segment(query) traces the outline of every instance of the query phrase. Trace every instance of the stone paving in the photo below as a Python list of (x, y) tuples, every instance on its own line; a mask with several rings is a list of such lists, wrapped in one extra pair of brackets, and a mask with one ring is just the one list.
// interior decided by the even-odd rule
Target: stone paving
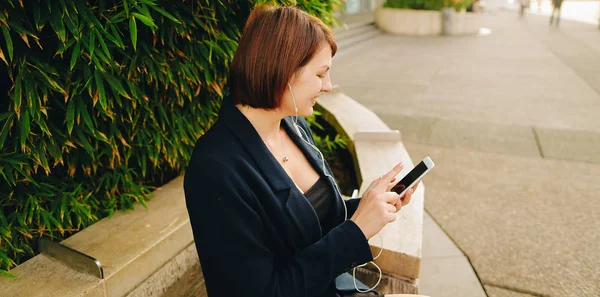
[[(350, 48), (334, 58), (332, 81), (341, 86), (343, 92), (374, 111), (391, 127), (400, 130), (411, 158), (416, 162), (429, 154), (437, 166), (426, 179), (426, 210), (470, 260), (488, 296), (600, 296), (600, 193), (600, 30), (594, 25), (563, 21), (560, 28), (548, 28), (548, 17), (531, 14), (520, 20), (515, 11), (484, 14), (484, 27), (491, 29), (490, 35), (454, 37), (402, 37), (383, 34), (363, 44)], [(459, 292), (447, 292), (431, 296), (466, 296)]]

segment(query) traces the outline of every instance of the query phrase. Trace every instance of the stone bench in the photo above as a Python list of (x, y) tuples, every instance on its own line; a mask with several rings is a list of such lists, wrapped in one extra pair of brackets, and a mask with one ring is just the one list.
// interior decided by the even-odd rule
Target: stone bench
[[(135, 210), (126, 213), (118, 212), (111, 218), (105, 218), (60, 243), (93, 258), (102, 264), (104, 274), (102, 278), (79, 271), (45, 254), (39, 254), (11, 271), (18, 279), (0, 278), (0, 296), (23, 297), (85, 296), (96, 297), (164, 297), (190, 296), (189, 292), (194, 292), (193, 296), (206, 296), (185, 203), (182, 183), (184, 178), (179, 177), (153, 192), (154, 198), (147, 203), (148, 211), (138, 204)], [(405, 173), (413, 165), (401, 142), (399, 133), (391, 130), (375, 115), (340, 92), (334, 92), (320, 97), (320, 107), (327, 119), (352, 140), (349, 147), (355, 157), (357, 172), (362, 182), (361, 193), (373, 178), (389, 170), (393, 164), (401, 160), (405, 163)], [(405, 293), (417, 293), (417, 282), (420, 264), (423, 208), (423, 189), (421, 185), (413, 195), (411, 203), (398, 213), (398, 220), (385, 228), (382, 233), (384, 238), (384, 252), (377, 262), (386, 275), (377, 289), (384, 292)], [(185, 278), (190, 278), (190, 289), (172, 285)], [(372, 279), (377, 276), (369, 270), (361, 269), (360, 273), (363, 279)], [(374, 254), (379, 252), (379, 242), (377, 236), (370, 242)], [(398, 297), (407, 295), (391, 295)]]
[(0, 278), (0, 296), (23, 297), (69, 297), (74, 296), (107, 297), (138, 296), (143, 297), (161, 296), (162, 292), (181, 277), (198, 261), (185, 203), (182, 183), (184, 178), (180, 177), (153, 192), (154, 198), (147, 203), (148, 211), (138, 204), (135, 210), (126, 213), (118, 212), (111, 218), (105, 218), (60, 243), (96, 259), (103, 265), (104, 277), (100, 278), (78, 271), (45, 254), (40, 254), (11, 270), (17, 279)]

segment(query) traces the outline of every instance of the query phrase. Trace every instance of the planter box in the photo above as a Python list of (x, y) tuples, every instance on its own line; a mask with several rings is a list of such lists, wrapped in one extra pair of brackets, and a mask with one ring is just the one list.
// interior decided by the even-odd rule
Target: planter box
[[(391, 8), (378, 8), (375, 13), (375, 20), (378, 27), (385, 32), (397, 35), (420, 36), (434, 36), (442, 34), (443, 17), (441, 12), (437, 11), (416, 10)], [(460, 13), (450, 13), (449, 20), (445, 34), (448, 35), (464, 35), (477, 34), (479, 31), (481, 15), (474, 13), (458, 12)]]
[(385, 32), (398, 35), (422, 36), (441, 35), (441, 13), (438, 11), (414, 10), (407, 9), (385, 8), (380, 8), (375, 11), (375, 19), (377, 26)]

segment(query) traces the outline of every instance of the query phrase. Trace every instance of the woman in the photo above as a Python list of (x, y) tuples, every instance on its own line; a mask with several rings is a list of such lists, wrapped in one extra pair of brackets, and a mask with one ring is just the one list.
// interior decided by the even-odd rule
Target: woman
[(395, 220), (395, 212), (408, 203), (413, 189), (403, 198), (390, 191), (394, 178), (402, 168), (400, 164), (371, 184), (362, 199), (353, 199), (343, 202), (327, 165), (314, 147), (314, 141), (305, 120), (299, 116), (309, 116), (320, 93), (332, 90), (329, 72), (333, 56), (337, 49), (332, 33), (320, 20), (292, 7), (276, 7), (262, 6), (254, 9), (250, 15), (230, 69), (229, 87), (231, 95), (224, 99), (217, 122), (197, 141), (184, 181), (186, 201), (198, 253), (200, 259), (209, 296), (255, 296), (259, 297), (280, 296), (333, 297), (343, 293), (336, 289), (335, 279), (351, 268), (373, 259), (367, 240), (376, 234), (388, 223)]

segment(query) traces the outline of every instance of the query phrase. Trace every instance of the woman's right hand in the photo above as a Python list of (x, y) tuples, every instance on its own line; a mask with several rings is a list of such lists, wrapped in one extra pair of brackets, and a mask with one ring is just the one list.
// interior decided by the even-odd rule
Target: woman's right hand
[(376, 180), (372, 182), (362, 197), (358, 207), (354, 214), (350, 219), (362, 230), (367, 239), (369, 239), (378, 233), (387, 224), (396, 220), (396, 212), (400, 209), (396, 208), (400, 200), (400, 196), (396, 193), (390, 191), (396, 176), (403, 168), (403, 164), (399, 163), (390, 171)]

